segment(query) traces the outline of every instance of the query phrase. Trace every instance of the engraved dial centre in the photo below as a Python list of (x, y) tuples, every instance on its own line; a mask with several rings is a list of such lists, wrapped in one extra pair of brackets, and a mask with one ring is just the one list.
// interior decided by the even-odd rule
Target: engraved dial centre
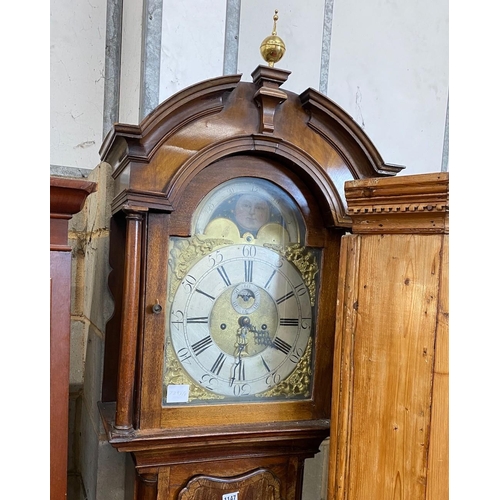
[[(251, 283), (240, 283), (221, 294), (216, 300), (211, 313), (209, 327), (211, 336), (222, 351), (229, 355), (235, 355), (235, 345), (244, 334), (246, 339), (244, 355), (253, 356), (263, 351), (268, 346), (257, 340), (259, 336), (258, 331), (266, 331), (267, 337), (273, 338), (279, 325), (278, 314), (274, 300), (265, 290)], [(242, 323), (242, 317), (249, 319)]]

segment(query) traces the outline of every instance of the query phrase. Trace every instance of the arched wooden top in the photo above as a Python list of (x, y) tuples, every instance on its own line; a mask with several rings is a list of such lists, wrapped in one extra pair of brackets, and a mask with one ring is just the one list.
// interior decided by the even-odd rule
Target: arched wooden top
[(385, 163), (368, 137), (349, 115), (327, 97), (309, 88), (300, 95), (279, 88), (289, 75), (287, 71), (260, 66), (252, 73), (254, 82), (240, 82), (241, 75), (226, 76), (205, 81), (187, 88), (163, 102), (138, 125), (116, 124), (104, 141), (100, 151), (102, 161), (112, 164), (116, 186), (113, 212), (131, 204), (164, 211), (173, 211), (186, 186), (198, 172), (215, 161), (236, 154), (248, 154), (268, 157), (283, 162), (304, 180), (311, 190), (324, 199), (319, 202), (330, 211), (333, 225), (347, 227), (351, 225), (344, 193), (345, 181), (374, 177), (394, 176), (405, 167)]

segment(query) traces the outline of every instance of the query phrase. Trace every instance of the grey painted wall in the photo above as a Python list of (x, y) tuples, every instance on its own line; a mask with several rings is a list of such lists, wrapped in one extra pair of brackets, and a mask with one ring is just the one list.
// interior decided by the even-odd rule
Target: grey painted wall
[(204, 0), (177, 2), (173, 0), (97, 0), (91, 4), (78, 0), (69, 4), (61, 0), (54, 0), (51, 15), (51, 165), (92, 169), (99, 163), (98, 150), (103, 136), (114, 121), (137, 123), (159, 103), (183, 88), (205, 79), (231, 73), (242, 73), (243, 80), (250, 80), (253, 69), (263, 63), (259, 51), (261, 40), (271, 33), (274, 9), (279, 9), (278, 32), (287, 46), (286, 54), (277, 66), (293, 71), (286, 84), (286, 89), (299, 93), (310, 87), (320, 90), (346, 110), (368, 134), (387, 162), (407, 165), (406, 174), (436, 171), (446, 168), (448, 85), (448, 0), (409, 2), (358, 0), (258, 0), (215, 0), (208, 5)]

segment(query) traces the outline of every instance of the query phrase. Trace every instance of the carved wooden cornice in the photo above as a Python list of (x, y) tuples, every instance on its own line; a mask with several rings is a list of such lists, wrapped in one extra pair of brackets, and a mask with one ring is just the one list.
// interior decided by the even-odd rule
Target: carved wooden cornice
[(97, 190), (97, 183), (84, 179), (80, 179), (56, 177), (50, 176), (50, 249), (60, 251), (70, 251), (71, 247), (67, 243), (67, 233), (69, 220), (77, 213), (81, 211), (88, 196)]
[(125, 205), (143, 206), (151, 210), (169, 213), (175, 210), (186, 186), (207, 166), (226, 157), (238, 155), (264, 157), (290, 166), (318, 197), (325, 213), (327, 226), (351, 228), (351, 219), (348, 214), (344, 194), (344, 183), (349, 180), (377, 177), (391, 177), (403, 170), (403, 166), (386, 163), (365, 133), (348, 114), (326, 96), (310, 88), (299, 95), (283, 89), (290, 71), (260, 65), (252, 73), (252, 82), (240, 82), (241, 75), (229, 75), (201, 82), (179, 92), (163, 102), (137, 125), (117, 123), (106, 137), (100, 149), (101, 160), (112, 166), (116, 190), (111, 212), (116, 213)]
[(131, 161), (146, 164), (154, 153), (165, 140), (185, 125), (205, 116), (217, 113), (223, 109), (225, 97), (234, 90), (241, 79), (241, 75), (230, 75), (204, 81), (184, 89), (162, 103), (143, 119), (139, 125), (117, 123), (105, 138), (99, 152), (102, 160), (110, 164), (113, 168), (115, 178)]
[(260, 133), (273, 135), (274, 131), (274, 117), (277, 106), (287, 99), (287, 93), (279, 88), (287, 79), (291, 71), (288, 71), (264, 66), (260, 66), (252, 73), (253, 81), (259, 88), (254, 95), (254, 99), (257, 103), (259, 107), (261, 121), (259, 129)]
[(345, 183), (345, 192), (348, 208), (348, 214), (353, 220), (352, 233), (449, 233), (449, 174), (445, 172), (437, 173), (412, 175), (389, 178), (377, 178), (349, 181)]
[[(329, 142), (336, 151), (343, 156), (348, 163), (358, 165), (360, 177), (372, 177), (374, 172), (381, 176), (392, 176), (402, 171), (405, 167), (401, 165), (392, 164), (384, 162), (378, 150), (363, 130), (349, 114), (326, 96), (313, 89), (309, 88), (299, 96), (303, 108), (309, 112), (308, 126), (322, 136), (325, 140)], [(339, 144), (344, 145), (343, 149), (338, 148)]]

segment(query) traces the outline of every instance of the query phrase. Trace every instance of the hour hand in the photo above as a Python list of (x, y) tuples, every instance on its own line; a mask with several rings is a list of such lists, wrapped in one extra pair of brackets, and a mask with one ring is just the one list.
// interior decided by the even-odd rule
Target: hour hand
[(246, 316), (242, 316), (237, 320), (240, 326), (237, 330), (236, 337), (234, 356), (240, 358), (248, 355), (247, 347), (248, 345), (248, 333), (250, 330), (250, 319)]

